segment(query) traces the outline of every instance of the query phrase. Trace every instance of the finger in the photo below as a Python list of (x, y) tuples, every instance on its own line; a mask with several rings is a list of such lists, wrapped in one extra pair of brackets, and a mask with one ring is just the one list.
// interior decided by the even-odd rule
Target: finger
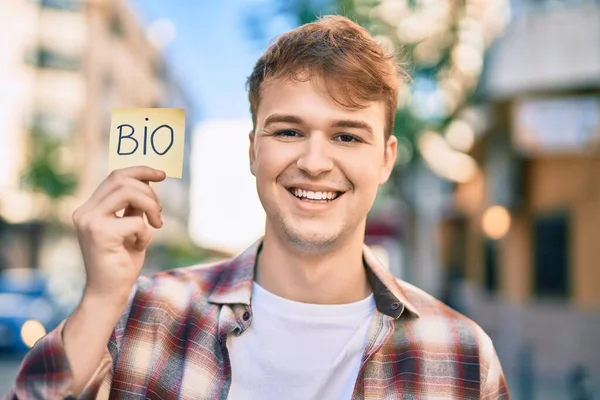
[[(162, 206), (155, 191), (149, 186), (149, 182), (145, 181), (140, 182), (131, 178), (132, 183), (131, 184), (141, 190), (147, 195), (155, 199), (155, 201), (159, 204), (161, 213), (162, 211)], [(143, 211), (130, 206), (124, 209), (123, 217), (132, 216), (143, 216)]]
[[(122, 178), (112, 180), (111, 183), (106, 185), (100, 190), (85, 204), (81, 207), (83, 212), (95, 209), (101, 203), (102, 203), (107, 196), (121, 188), (134, 188), (142, 192), (153, 199), (160, 204), (159, 199), (154, 189), (150, 186), (148, 181), (142, 181), (129, 177), (120, 177)], [(132, 210), (125, 214), (129, 216), (137, 215), (141, 215), (141, 211), (134, 211)]]
[(137, 167), (133, 167), (112, 171), (108, 177), (99, 185), (90, 198), (88, 202), (91, 208), (95, 207), (99, 202), (109, 194), (118, 188), (136, 182), (139, 184), (145, 184), (146, 187), (152, 190), (152, 195), (156, 196), (153, 190), (148, 183), (151, 182), (158, 182), (162, 181), (166, 178), (166, 174), (162, 171), (144, 166)]
[(134, 248), (139, 251), (142, 251), (149, 247), (150, 244), (152, 240), (152, 234), (150, 230), (149, 230), (146, 225), (144, 230), (139, 232), (136, 236), (137, 239)]
[(115, 170), (109, 175), (118, 176), (122, 175), (124, 176), (133, 178), (141, 181), (158, 182), (163, 181), (166, 177), (165, 172), (151, 167), (145, 166), (136, 166)]
[(147, 216), (149, 222), (153, 227), (158, 228), (162, 227), (162, 219), (160, 213), (161, 208), (159, 204), (154, 198), (150, 197), (136, 188), (132, 187), (123, 187), (106, 196), (98, 206), (92, 212), (98, 213), (104, 216), (109, 216), (113, 215), (120, 210), (131, 207), (141, 211)]
[(151, 242), (152, 238), (152, 234), (142, 217), (125, 217), (123, 218), (108, 220), (106, 227), (124, 238), (124, 243), (127, 248), (132, 248), (139, 251), (145, 250)]

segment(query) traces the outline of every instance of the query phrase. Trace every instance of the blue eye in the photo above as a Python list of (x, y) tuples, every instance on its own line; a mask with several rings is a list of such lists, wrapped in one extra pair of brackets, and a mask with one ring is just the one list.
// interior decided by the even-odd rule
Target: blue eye
[(336, 140), (346, 143), (356, 143), (360, 142), (360, 140), (354, 136), (349, 134), (342, 134), (338, 136), (337, 135)]
[(297, 132), (292, 130), (283, 130), (275, 133), (275, 136), (286, 137), (298, 137), (301, 135)]

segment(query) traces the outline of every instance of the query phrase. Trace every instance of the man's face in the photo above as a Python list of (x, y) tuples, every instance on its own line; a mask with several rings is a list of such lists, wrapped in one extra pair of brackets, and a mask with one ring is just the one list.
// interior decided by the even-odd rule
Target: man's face
[(250, 153), (251, 171), (256, 178), (258, 194), (267, 215), (267, 235), (272, 234), (307, 251), (317, 251), (324, 250), (351, 236), (364, 233), (366, 216), (373, 204), (379, 186), (389, 178), (396, 156), (396, 140), (393, 136), (386, 142), (384, 138), (385, 106), (382, 102), (370, 103), (366, 108), (356, 111), (348, 111), (343, 109), (324, 94), (320, 87), (311, 82), (295, 82), (287, 80), (275, 80), (263, 87), (261, 101), (257, 111), (256, 131), (250, 134)]

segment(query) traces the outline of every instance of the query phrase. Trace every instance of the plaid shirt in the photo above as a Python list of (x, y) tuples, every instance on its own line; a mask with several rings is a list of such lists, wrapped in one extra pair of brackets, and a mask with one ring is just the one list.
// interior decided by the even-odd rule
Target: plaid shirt
[[(226, 342), (228, 335), (242, 335), (252, 324), (251, 294), (255, 261), (261, 243), (257, 243), (236, 258), (223, 262), (168, 271), (149, 276), (141, 276), (127, 309), (114, 329), (102, 362), (79, 398), (88, 399), (227, 399), (232, 373)], [(352, 399), (508, 399), (509, 395), (501, 367), (491, 340), (478, 325), (413, 286), (398, 280), (385, 269), (365, 245), (364, 258), (376, 305)], [(63, 323), (37, 343), (24, 359), (14, 388), (6, 395), (6, 399), (62, 399), (70, 396), (71, 375), (61, 336)]]

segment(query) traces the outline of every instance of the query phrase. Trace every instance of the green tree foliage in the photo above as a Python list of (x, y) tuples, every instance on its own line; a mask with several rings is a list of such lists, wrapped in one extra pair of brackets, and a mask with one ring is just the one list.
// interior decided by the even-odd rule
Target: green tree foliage
[(30, 137), (31, 141), (29, 161), (22, 176), (22, 184), (25, 189), (45, 195), (53, 203), (61, 199), (74, 193), (78, 184), (76, 175), (70, 171), (65, 171), (61, 164), (60, 153), (63, 144), (61, 140), (40, 129), (36, 128), (32, 130)]

